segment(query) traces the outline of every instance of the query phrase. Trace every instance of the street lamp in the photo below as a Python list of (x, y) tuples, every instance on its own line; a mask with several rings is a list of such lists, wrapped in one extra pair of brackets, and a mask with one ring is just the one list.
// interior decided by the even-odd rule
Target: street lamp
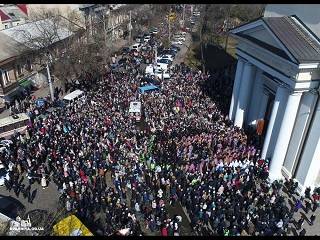
[(47, 63), (46, 61), (46, 66), (48, 77), (49, 88), (50, 90), (51, 100), (53, 103), (55, 99), (54, 98), (54, 94), (52, 82), (51, 77), (49, 66), (49, 63), (52, 64), (52, 57), (50, 53), (48, 51), (47, 54), (46, 54), (48, 58)]

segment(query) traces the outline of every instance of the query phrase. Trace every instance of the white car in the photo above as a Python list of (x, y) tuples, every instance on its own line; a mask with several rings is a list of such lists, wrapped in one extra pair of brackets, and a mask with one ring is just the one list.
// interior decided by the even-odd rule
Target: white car
[(158, 59), (156, 60), (167, 59), (171, 61), (173, 61), (173, 56), (168, 54), (164, 55), (162, 55), (156, 58)]
[(182, 41), (176, 40), (174, 40), (170, 43), (173, 45), (182, 45), (183, 44)]
[(140, 51), (140, 49), (142, 45), (139, 43), (137, 43), (133, 45), (132, 44), (131, 49), (133, 49), (139, 51)]
[(181, 31), (177, 33), (179, 35), (183, 35), (185, 37), (187, 33), (188, 32), (182, 31)]
[(145, 36), (144, 38), (144, 42), (149, 42), (151, 38), (150, 36)]
[(10, 178), (9, 175), (8, 171), (6, 170), (3, 164), (0, 164), (0, 186), (3, 186), (5, 181), (5, 179), (9, 181)]
[(14, 143), (10, 140), (2, 140), (0, 143), (1, 144), (5, 144), (3, 145), (9, 146)]
[(150, 74), (148, 75), (153, 75), (154, 73), (154, 66), (152, 64), (148, 64), (150, 65), (147, 65), (145, 72), (146, 75)]
[(174, 41), (179, 41), (183, 42), (187, 39), (185, 37), (181, 36), (175, 36), (174, 39)]
[(157, 69), (167, 70), (168, 69), (168, 65), (170, 64), (158, 63), (157, 64)]
[(162, 73), (163, 75), (163, 79), (168, 79), (170, 78), (170, 74), (168, 70), (169, 69), (164, 70), (160, 69), (156, 69), (154, 74), (157, 78), (162, 79)]
[(194, 14), (192, 15), (196, 16), (200, 16), (200, 12), (198, 11), (196, 11), (192, 13)]

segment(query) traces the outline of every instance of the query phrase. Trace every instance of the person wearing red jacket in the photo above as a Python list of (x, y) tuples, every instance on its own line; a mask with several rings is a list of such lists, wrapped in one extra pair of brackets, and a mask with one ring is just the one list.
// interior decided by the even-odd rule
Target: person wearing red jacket
[(161, 236), (168, 236), (168, 225), (164, 225), (161, 229)]

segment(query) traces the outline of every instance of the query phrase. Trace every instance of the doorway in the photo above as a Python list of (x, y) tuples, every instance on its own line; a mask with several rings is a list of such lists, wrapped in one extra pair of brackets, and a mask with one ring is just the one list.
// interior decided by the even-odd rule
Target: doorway
[(260, 144), (261, 148), (262, 148), (265, 138), (268, 127), (268, 125), (270, 121), (272, 111), (274, 103), (275, 97), (273, 94), (270, 94), (268, 100), (266, 109), (264, 117), (263, 116), (264, 121), (264, 125), (262, 133), (260, 140)]

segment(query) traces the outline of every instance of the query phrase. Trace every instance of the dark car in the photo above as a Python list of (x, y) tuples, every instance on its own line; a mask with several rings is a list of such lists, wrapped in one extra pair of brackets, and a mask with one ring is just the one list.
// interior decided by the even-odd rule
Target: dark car
[(171, 45), (170, 49), (176, 50), (175, 49), (178, 51), (182, 50), (181, 49), (180, 47), (175, 45)]
[(130, 48), (129, 47), (125, 47), (122, 49), (122, 53), (126, 53), (125, 54), (130, 52)]
[(140, 82), (143, 83), (152, 84), (156, 86), (160, 86), (161, 82), (156, 79), (151, 77), (143, 77)]
[(157, 61), (158, 63), (171, 64), (173, 64), (171, 63), (173, 62), (168, 59), (161, 59)]
[(166, 49), (162, 51), (161, 54), (162, 55), (173, 55), (173, 57), (175, 57), (177, 53), (177, 52), (171, 49)]
[(118, 60), (118, 65), (121, 66), (122, 66), (126, 63), (127, 59), (126, 58), (122, 58)]

